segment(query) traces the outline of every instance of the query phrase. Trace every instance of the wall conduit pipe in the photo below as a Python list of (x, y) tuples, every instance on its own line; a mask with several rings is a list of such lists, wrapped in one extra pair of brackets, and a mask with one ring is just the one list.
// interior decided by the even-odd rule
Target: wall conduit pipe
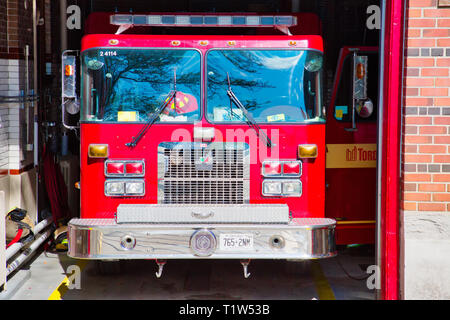
[(35, 251), (47, 240), (53, 232), (53, 228), (49, 227), (45, 232), (38, 234), (35, 241), (23, 252), (12, 262), (7, 266), (6, 274), (8, 276), (25, 262), (31, 257), (34, 252)]
[[(20, 242), (16, 242), (6, 249), (6, 259), (7, 261), (13, 257), (24, 245), (24, 244)], [(48, 226), (52, 223), (52, 218), (50, 217), (46, 219), (37, 224), (34, 228), (34, 233), (37, 234), (39, 233)]]

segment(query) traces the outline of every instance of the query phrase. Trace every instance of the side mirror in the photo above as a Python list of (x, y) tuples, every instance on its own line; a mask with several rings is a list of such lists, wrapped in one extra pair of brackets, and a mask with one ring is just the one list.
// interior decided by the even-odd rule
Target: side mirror
[[(356, 113), (360, 114), (360, 112), (363, 108), (364, 104), (370, 100), (367, 97), (367, 76), (368, 60), (368, 56), (359, 56), (355, 50), (353, 53), (353, 72), (352, 95), (352, 127), (345, 130), (350, 131), (357, 131), (356, 124)], [(373, 111), (373, 103), (372, 105), (372, 113)], [(361, 113), (364, 115), (366, 113)], [(369, 104), (366, 106), (369, 107)], [(365, 116), (367, 117), (371, 115)]]
[(367, 100), (363, 101), (365, 100), (358, 101), (358, 103), (356, 109), (356, 110), (358, 114), (361, 118), (368, 118), (372, 115), (374, 110), (374, 106), (372, 100), (368, 99)]
[(63, 52), (62, 57), (62, 82), (61, 80), (62, 88), (61, 104), (62, 114), (62, 123), (64, 127), (70, 130), (75, 130), (79, 128), (78, 126), (71, 126), (66, 123), (66, 112), (71, 115), (75, 115), (80, 112), (80, 108), (79, 97), (77, 93), (77, 63), (78, 59), (79, 51), (69, 50)]

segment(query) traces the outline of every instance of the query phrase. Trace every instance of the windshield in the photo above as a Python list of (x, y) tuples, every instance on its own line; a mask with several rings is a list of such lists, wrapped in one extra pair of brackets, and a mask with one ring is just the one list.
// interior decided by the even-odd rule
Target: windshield
[(303, 122), (322, 121), (321, 91), (320, 78), (322, 66), (322, 56), (320, 52), (301, 50), (212, 50), (207, 55), (207, 118), (213, 122), (242, 122), (246, 120), (241, 110), (231, 103), (227, 93), (229, 85), (237, 97), (255, 120), (260, 123), (289, 122), (299, 123)]
[(146, 122), (164, 101), (175, 87), (176, 81), (176, 103), (173, 101), (169, 102), (157, 121), (164, 122), (191, 122), (201, 119), (201, 56), (199, 52), (194, 50), (129, 49), (96, 49), (84, 52), (82, 56), (82, 84), (83, 100), (82, 121), (129, 122)]

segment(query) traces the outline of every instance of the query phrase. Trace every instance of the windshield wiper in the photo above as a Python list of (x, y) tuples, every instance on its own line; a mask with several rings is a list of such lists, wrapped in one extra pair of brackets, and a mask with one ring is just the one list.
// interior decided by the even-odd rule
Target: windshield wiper
[(253, 118), (245, 107), (236, 96), (233, 91), (232, 92), (230, 78), (228, 73), (227, 71), (228, 87), (227, 94), (232, 102), (240, 109), (247, 120), (247, 124), (253, 128), (257, 134), (257, 136), (261, 138), (261, 135), (265, 141), (266, 145), (270, 148), (272, 147), (272, 143), (270, 139), (266, 134), (259, 126), (256, 122), (254, 118)]
[(176, 85), (176, 69), (174, 72), (174, 90), (171, 91), (163, 101), (163, 102), (151, 116), (145, 125), (139, 132), (137, 136), (130, 142), (125, 144), (127, 147), (131, 147), (131, 148), (135, 147), (140, 140), (146, 132), (154, 123), (167, 106), (168, 105), (169, 105), (172, 100), (174, 100), (174, 104), (176, 107), (176, 96), (177, 92)]

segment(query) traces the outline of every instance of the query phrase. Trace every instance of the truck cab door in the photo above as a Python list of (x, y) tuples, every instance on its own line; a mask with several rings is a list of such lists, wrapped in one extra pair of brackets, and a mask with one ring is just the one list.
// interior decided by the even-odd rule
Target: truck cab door
[(376, 190), (377, 119), (378, 91), (378, 47), (343, 47), (340, 52), (332, 90), (332, 96), (328, 107), (326, 133), (326, 192), (325, 211), (326, 216), (337, 220), (336, 239), (338, 244), (373, 243), (375, 238)]

